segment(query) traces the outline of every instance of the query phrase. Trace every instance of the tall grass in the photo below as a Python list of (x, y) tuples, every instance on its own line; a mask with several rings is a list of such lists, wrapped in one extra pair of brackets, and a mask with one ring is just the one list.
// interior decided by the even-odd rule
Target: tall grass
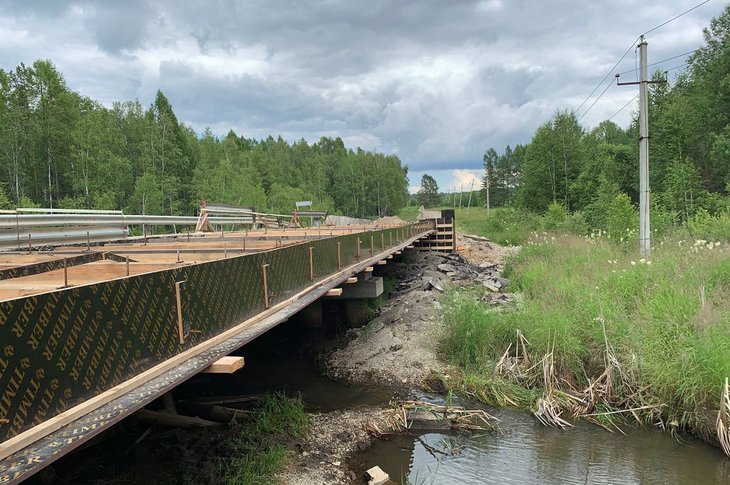
[(282, 469), (286, 460), (286, 446), (294, 439), (301, 437), (307, 429), (309, 423), (301, 397), (291, 398), (278, 393), (266, 396), (257, 408), (253, 419), (242, 424), (236, 434), (231, 438), (229, 445), (233, 451), (233, 456), (226, 466), (223, 482), (229, 485), (254, 485), (271, 483), (273, 475)]
[[(514, 348), (518, 329), (529, 343), (529, 352), (538, 358), (553, 351), (557, 376), (564, 382), (580, 387), (606, 370), (606, 342), (612, 347), (621, 366), (632, 378), (631, 393), (639, 389), (645, 402), (661, 407), (661, 420), (679, 429), (692, 430), (703, 436), (710, 436), (717, 410), (721, 388), (730, 371), (730, 250), (726, 242), (718, 245), (705, 242), (665, 242), (655, 246), (651, 261), (645, 261), (622, 246), (599, 238), (568, 236), (559, 237), (543, 236), (529, 242), (509, 261), (506, 275), (524, 296), (523, 302), (511, 311), (496, 311), (476, 298), (471, 291), (453, 290), (444, 297), (447, 332), (443, 342), (443, 350), (448, 360), (463, 370), (458, 385), (488, 402), (504, 402), (510, 391), (503, 379), (495, 375), (495, 365), (510, 345)], [(516, 393), (515, 404), (522, 405), (535, 396)], [(537, 380), (520, 385), (539, 391), (542, 383)], [(632, 396), (621, 396), (621, 382), (617, 382), (617, 403)], [(480, 387), (475, 382), (483, 383), (481, 395), (473, 392)]]
[[(457, 230), (462, 233), (486, 236), (493, 241), (503, 245), (520, 245), (528, 240), (531, 233), (542, 227), (540, 216), (527, 212), (509, 208), (501, 208), (491, 209), (488, 217), (486, 207), (476, 206), (468, 208), (456, 208), (455, 213)], [(399, 217), (405, 220), (412, 220), (418, 216), (418, 207), (407, 207), (399, 212)], [(438, 209), (450, 209), (450, 207), (442, 207)]]

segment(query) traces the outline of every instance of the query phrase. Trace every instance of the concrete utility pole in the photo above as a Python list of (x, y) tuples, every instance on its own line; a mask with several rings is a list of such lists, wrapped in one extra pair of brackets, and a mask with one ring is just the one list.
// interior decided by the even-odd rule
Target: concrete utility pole
[(490, 214), (490, 185), (491, 183), (489, 175), (489, 171), (488, 168), (485, 172), (486, 176), (486, 182), (485, 186), (486, 190), (486, 217), (489, 218)]
[(648, 119), (648, 84), (661, 83), (666, 81), (648, 81), (647, 43), (642, 34), (638, 47), (640, 55), (640, 78), (639, 82), (618, 83), (619, 74), (616, 75), (618, 85), (639, 85), (640, 90), (639, 97), (639, 124), (640, 134), (639, 138), (640, 150), (640, 248), (642, 256), (646, 258), (650, 256), (651, 241), (650, 218), (649, 159), (648, 144), (649, 140)]
[(473, 189), (474, 183), (474, 178), (472, 178), (471, 186), (470, 188), (470, 192), (468, 200), (467, 211), (467, 215), (469, 214), (470, 204), (472, 196)]

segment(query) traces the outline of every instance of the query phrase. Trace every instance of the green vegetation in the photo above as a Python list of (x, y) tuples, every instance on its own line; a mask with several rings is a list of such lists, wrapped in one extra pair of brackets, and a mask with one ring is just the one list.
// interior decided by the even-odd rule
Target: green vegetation
[[(693, 431), (706, 438), (713, 437), (721, 390), (725, 377), (730, 376), (730, 233), (724, 241), (665, 240), (657, 245), (649, 262), (604, 236), (535, 236), (509, 261), (506, 274), (524, 297), (512, 310), (499, 311), (480, 301), (473, 290), (452, 290), (444, 298), (447, 333), (442, 345), (446, 358), (463, 372), (451, 384), (476, 398), (494, 405), (514, 405), (539, 411), (541, 399), (552, 398), (566, 414), (588, 415), (616, 409), (634, 409), (633, 416), (647, 423), (663, 422), (668, 429)], [(555, 367), (547, 374), (543, 363), (551, 363)], [(590, 418), (610, 418), (610, 414)]]
[(208, 129), (201, 135), (179, 122), (168, 99), (160, 91), (146, 110), (139, 101), (115, 103), (110, 109), (69, 89), (62, 76), (49, 60), (38, 60), (31, 66), (20, 65), (14, 70), (0, 72), (0, 208), (37, 206), (84, 209), (122, 209), (131, 213), (192, 215), (201, 200), (252, 207), (265, 212), (290, 213), (295, 201), (312, 200), (315, 207), (358, 217), (391, 215), (407, 204), (407, 169), (396, 156), (345, 147), (341, 139), (324, 137), (314, 144), (301, 140), (291, 144), (279, 137), (256, 140), (231, 132), (219, 139)]
[[(617, 234), (614, 225), (625, 226), (626, 220), (635, 217), (635, 207), (638, 202), (638, 121), (635, 117), (626, 130), (607, 119), (588, 132), (580, 125), (577, 112), (561, 111), (538, 128), (528, 144), (505, 148), (503, 153), (488, 147), (483, 157), (485, 173), (482, 195), (486, 204), (488, 186), (490, 207), (513, 207), (555, 217), (559, 205), (574, 229), (607, 231), (615, 237), (633, 238), (634, 234)], [(726, 6), (724, 12), (712, 21), (704, 33), (706, 43), (689, 57), (687, 69), (672, 84), (652, 84), (649, 98), (650, 150), (650, 181), (655, 228), (660, 232), (689, 220), (704, 211), (715, 216), (729, 210), (730, 174), (730, 85), (726, 81), (730, 66), (730, 6)], [(666, 72), (656, 70), (654, 80), (666, 79)]]
[(287, 445), (294, 439), (301, 438), (308, 427), (308, 420), (301, 397), (290, 398), (280, 394), (272, 394), (266, 396), (262, 402), (256, 409), (254, 418), (238, 427), (229, 442), (233, 455), (226, 465), (223, 482), (229, 485), (254, 485), (271, 483), (273, 475), (281, 470), (285, 464)]
[(438, 187), (437, 183), (433, 177), (427, 174), (424, 174), (421, 179), (421, 186), (418, 193), (418, 202), (425, 207), (432, 207), (440, 203), (441, 198), (438, 192)]

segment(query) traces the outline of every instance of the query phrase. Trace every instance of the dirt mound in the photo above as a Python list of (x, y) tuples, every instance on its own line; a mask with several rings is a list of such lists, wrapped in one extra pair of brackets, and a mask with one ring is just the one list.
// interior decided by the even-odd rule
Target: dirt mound
[(487, 237), (464, 234), (457, 232), (457, 246), (463, 248), (459, 252), (464, 258), (473, 264), (479, 265), (484, 264), (493, 264), (502, 262), (504, 258), (516, 252), (520, 248), (515, 246), (506, 246), (504, 247), (492, 242)]
[(387, 217), (382, 217), (374, 221), (377, 228), (378, 227), (397, 225), (401, 225), (407, 223), (397, 216), (385, 216)]

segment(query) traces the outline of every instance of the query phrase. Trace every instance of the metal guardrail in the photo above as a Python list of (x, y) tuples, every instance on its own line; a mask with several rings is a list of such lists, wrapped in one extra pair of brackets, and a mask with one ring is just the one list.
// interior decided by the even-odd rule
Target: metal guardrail
[[(19, 208), (15, 210), (0, 210), (0, 251), (5, 250), (36, 248), (40, 246), (63, 245), (122, 240), (130, 235), (129, 226), (164, 226), (168, 227), (187, 226), (197, 227), (201, 217), (195, 216), (144, 215), (133, 214), (127, 215), (120, 211), (31, 208)], [(220, 227), (227, 226), (258, 225), (268, 227), (283, 227), (293, 215), (260, 213), (248, 208), (241, 208), (217, 204), (208, 206), (203, 209), (207, 217), (207, 223)], [(315, 214), (325, 216), (326, 212), (318, 212)]]
[[(200, 218), (194, 216), (126, 215), (119, 211), (20, 208), (13, 211), (0, 210), (0, 250), (8, 250), (34, 248), (41, 246), (75, 244), (84, 244), (125, 239), (130, 235), (129, 226), (165, 226), (169, 227), (186, 226), (195, 226)], [(246, 210), (222, 207), (215, 207), (212, 215), (208, 219), (210, 223), (223, 226), (252, 225), (257, 222), (267, 222), (276, 221), (279, 216), (257, 213)]]

